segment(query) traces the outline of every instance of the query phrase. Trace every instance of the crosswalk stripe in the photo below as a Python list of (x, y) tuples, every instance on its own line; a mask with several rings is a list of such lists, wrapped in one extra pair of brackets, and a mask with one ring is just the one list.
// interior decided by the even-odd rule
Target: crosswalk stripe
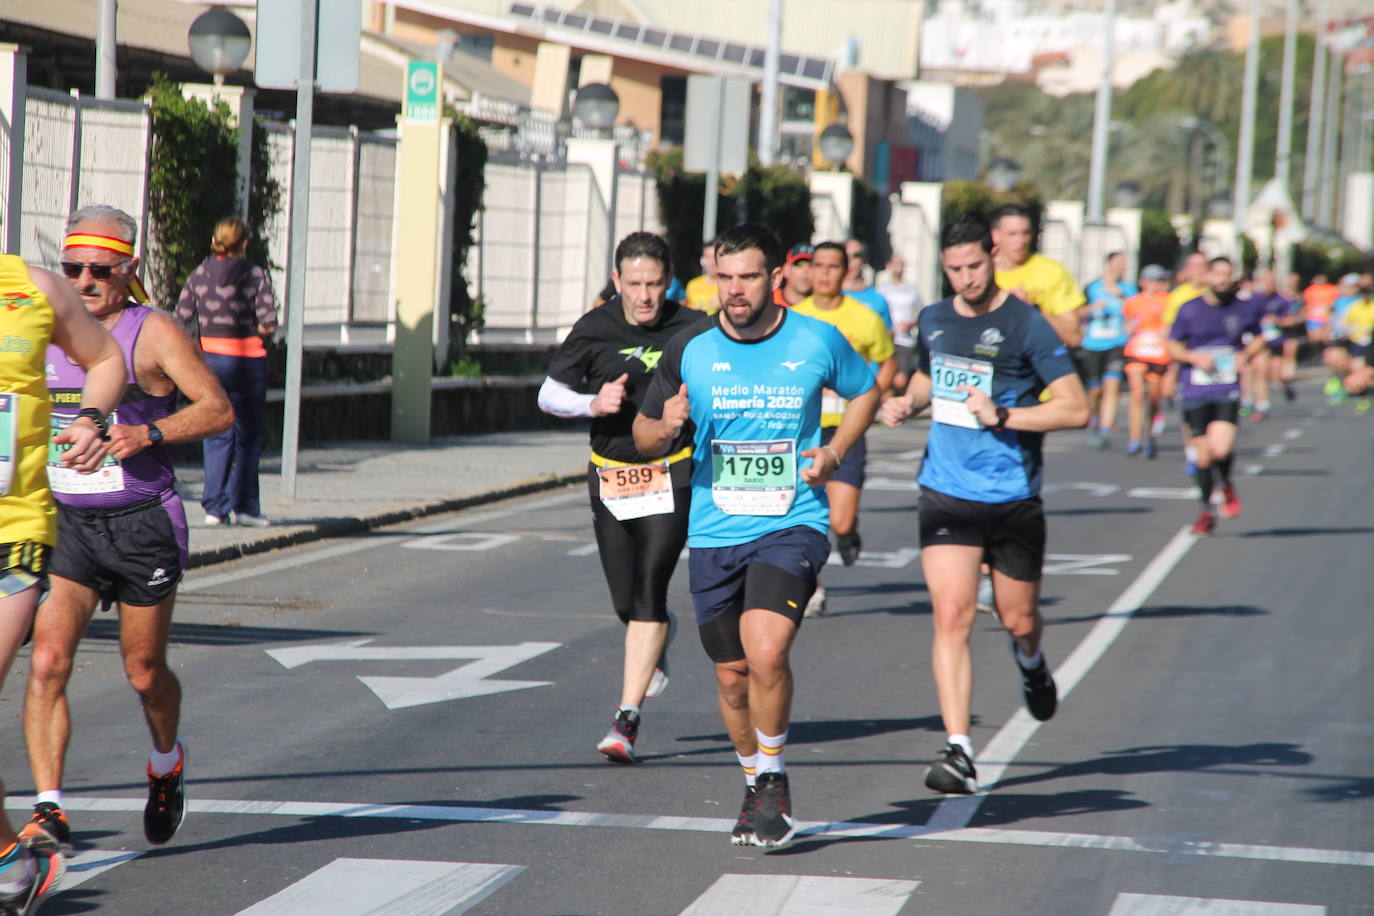
[[(1150, 853), (1374, 868), (1374, 852), (1218, 842), (985, 828), (949, 829), (930, 824), (799, 821), (797, 834), (902, 840), (906, 839)], [(733, 819), (664, 815), (634, 815), (535, 809), (486, 808), (430, 805), (190, 799), (187, 804), (192, 814), (255, 815), (306, 817), (385, 818), (555, 826), (666, 830), (728, 834), (734, 825)], [(141, 798), (71, 796), (64, 796), (65, 811), (142, 812), (146, 801)], [(4, 801), (10, 810), (28, 810), (31, 798), (12, 795)]]
[(1108, 916), (1323, 916), (1328, 911), (1322, 906), (1240, 900), (1122, 893), (1118, 895)]
[(455, 916), (467, 911), (524, 870), (524, 866), (430, 861), (338, 858), (276, 894), (240, 911), (237, 916), (414, 916)]
[(895, 916), (919, 885), (920, 881), (808, 876), (724, 874), (679, 916), (818, 916), (825, 913), (842, 913), (846, 916)]
[(59, 887), (60, 891), (70, 890), (118, 866), (142, 856), (144, 851), (125, 851), (94, 849), (85, 849), (67, 856), (67, 869)]

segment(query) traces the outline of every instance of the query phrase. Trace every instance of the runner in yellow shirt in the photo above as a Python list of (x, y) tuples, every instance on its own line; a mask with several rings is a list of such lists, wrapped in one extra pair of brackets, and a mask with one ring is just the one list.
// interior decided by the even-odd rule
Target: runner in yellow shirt
[[(858, 300), (844, 294), (841, 287), (848, 268), (848, 257), (842, 244), (824, 241), (815, 247), (811, 267), (812, 294), (792, 307), (793, 312), (833, 324), (863, 358), (877, 367), (877, 389), (884, 393), (889, 389), (896, 371), (895, 349), (886, 325), (878, 314)], [(866, 440), (862, 436), (847, 452), (826, 486), (831, 529), (843, 564), (851, 567), (857, 560), (861, 550), (861, 540), (857, 528), (857, 519), (866, 461)], [(823, 394), (821, 423), (822, 447), (834, 436), (844, 414), (844, 402), (835, 392), (826, 390)], [(819, 584), (806, 610), (807, 616), (817, 616), (825, 611), (825, 589)]]
[(718, 285), (716, 281), (714, 250), (714, 239), (703, 244), (700, 262), (703, 273), (689, 281), (685, 288), (685, 303), (691, 308), (713, 315), (720, 307), (718, 296)]
[(1172, 324), (1176, 315), (1183, 304), (1201, 296), (1205, 290), (1204, 280), (1208, 264), (1206, 256), (1200, 252), (1192, 252), (1185, 259), (1178, 273), (1179, 284), (1170, 291), (1166, 304), (1164, 319), (1166, 327)]
[(1038, 308), (1067, 346), (1076, 347), (1082, 342), (1083, 332), (1080, 310), (1087, 305), (1086, 297), (1067, 269), (1060, 263), (1038, 253), (1031, 254), (1032, 224), (1029, 210), (1017, 204), (1008, 204), (994, 211), (991, 221), (994, 252), (995, 277), (998, 287), (1009, 291), (1018, 298)]

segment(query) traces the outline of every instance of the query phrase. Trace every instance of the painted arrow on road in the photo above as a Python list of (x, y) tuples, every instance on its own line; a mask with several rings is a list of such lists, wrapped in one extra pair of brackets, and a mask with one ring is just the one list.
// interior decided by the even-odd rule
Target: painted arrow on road
[(548, 681), (489, 680), (485, 678), (560, 647), (561, 643), (531, 642), (500, 646), (422, 646), (378, 647), (370, 646), (370, 639), (268, 650), (267, 654), (289, 670), (316, 661), (406, 661), (474, 659), (467, 664), (435, 677), (358, 677), (390, 710), (550, 685)]

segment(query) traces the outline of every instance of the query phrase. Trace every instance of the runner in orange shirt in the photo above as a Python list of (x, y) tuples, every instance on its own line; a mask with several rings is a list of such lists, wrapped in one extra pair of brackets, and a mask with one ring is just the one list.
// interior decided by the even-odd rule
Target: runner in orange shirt
[(1309, 340), (1320, 346), (1324, 346), (1329, 340), (1332, 305), (1340, 294), (1339, 288), (1330, 282), (1325, 274), (1316, 274), (1303, 293), (1304, 316)]
[(1164, 315), (1167, 309), (1169, 272), (1160, 265), (1150, 264), (1141, 271), (1140, 280), (1141, 292), (1127, 299), (1124, 305), (1124, 314), (1129, 338), (1124, 349), (1125, 362), (1124, 369), (1129, 388), (1127, 455), (1137, 455), (1143, 450), (1146, 457), (1152, 459), (1157, 456), (1157, 446), (1151, 420), (1159, 413), (1163, 380), (1171, 362), (1167, 351)]

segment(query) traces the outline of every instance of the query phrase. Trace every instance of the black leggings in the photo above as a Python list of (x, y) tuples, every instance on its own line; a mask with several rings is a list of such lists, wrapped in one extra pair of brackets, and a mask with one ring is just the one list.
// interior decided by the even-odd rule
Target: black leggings
[(674, 498), (674, 512), (624, 521), (617, 520), (600, 500), (597, 467), (589, 466), (588, 487), (599, 554), (615, 612), (621, 621), (668, 622), (666, 599), (671, 577), (686, 541), (691, 493), (690, 480), (693, 461), (684, 458), (670, 467)]

